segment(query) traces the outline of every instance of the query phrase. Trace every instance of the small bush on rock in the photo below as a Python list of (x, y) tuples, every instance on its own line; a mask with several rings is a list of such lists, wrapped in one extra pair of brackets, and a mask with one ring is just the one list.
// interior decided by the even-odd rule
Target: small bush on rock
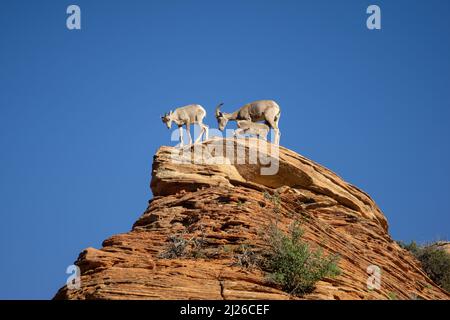
[(439, 248), (439, 246), (435, 244), (424, 245), (420, 245), (413, 241), (409, 243), (399, 242), (400, 246), (409, 251), (419, 260), (421, 264), (423, 269), (432, 280), (437, 284), (450, 293), (450, 254), (443, 250)]
[(294, 295), (303, 295), (314, 290), (316, 282), (326, 277), (333, 277), (339, 275), (340, 271), (337, 264), (339, 257), (331, 255), (325, 256), (321, 249), (314, 250), (310, 248), (308, 244), (302, 241), (303, 232), (298, 223), (291, 224), (290, 233), (286, 234), (275, 225), (270, 226), (268, 236), (268, 241), (269, 247), (267, 251), (264, 255), (263, 267), (269, 272), (269, 278), (276, 283), (282, 286), (283, 290)]

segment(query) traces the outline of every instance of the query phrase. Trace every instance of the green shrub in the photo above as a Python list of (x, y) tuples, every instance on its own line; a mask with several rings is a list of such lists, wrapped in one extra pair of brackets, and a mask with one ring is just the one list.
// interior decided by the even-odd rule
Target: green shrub
[(291, 226), (289, 235), (284, 233), (273, 223), (269, 229), (268, 240), (269, 247), (268, 251), (264, 254), (263, 267), (270, 273), (269, 278), (276, 283), (282, 286), (283, 290), (294, 295), (301, 295), (312, 292), (314, 290), (316, 282), (326, 277), (333, 277), (339, 275), (340, 271), (337, 265), (338, 256), (324, 256), (322, 249), (313, 250), (302, 240), (303, 232), (296, 221)]
[(411, 241), (410, 243), (406, 243), (401, 241), (398, 241), (398, 244), (403, 248), (409, 251), (415, 256), (417, 257), (421, 248), (415, 241)]
[(450, 292), (450, 254), (433, 244), (422, 246), (417, 244), (417, 243), (413, 241), (407, 245), (407, 243), (399, 242), (400, 246), (409, 251), (419, 260), (423, 269), (426, 273), (433, 281), (444, 289)]
[(388, 299), (391, 300), (397, 300), (398, 298), (397, 299), (397, 294), (394, 292), (389, 292), (388, 295)]
[(263, 194), (264, 198), (270, 201), (271, 201), (274, 206), (274, 207), (273, 211), (278, 214), (281, 210), (281, 200), (280, 195), (278, 192), (274, 192), (273, 195), (272, 195), (266, 191)]

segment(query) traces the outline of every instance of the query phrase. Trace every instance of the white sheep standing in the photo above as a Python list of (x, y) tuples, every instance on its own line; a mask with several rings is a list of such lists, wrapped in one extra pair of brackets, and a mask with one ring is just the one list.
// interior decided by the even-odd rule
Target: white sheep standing
[(275, 136), (274, 143), (278, 145), (279, 143), (281, 134), (278, 125), (281, 114), (281, 110), (278, 104), (272, 100), (259, 100), (247, 104), (241, 107), (233, 113), (226, 113), (219, 110), (224, 103), (219, 104), (216, 108), (215, 114), (219, 126), (219, 130), (223, 131), (229, 121), (249, 120), (255, 123), (259, 121), (264, 121), (270, 128), (274, 129)]
[(206, 111), (201, 105), (195, 104), (191, 104), (176, 109), (165, 114), (161, 117), (164, 124), (165, 123), (168, 129), (170, 129), (173, 121), (177, 125), (179, 129), (180, 141), (180, 147), (182, 147), (184, 143), (183, 140), (183, 133), (182, 126), (185, 125), (187, 133), (189, 140), (189, 144), (192, 144), (192, 138), (190, 132), (190, 124), (198, 124), (201, 129), (200, 135), (198, 137), (195, 141), (196, 144), (201, 138), (204, 133), (204, 140), (208, 140), (208, 126), (202, 123), (206, 115)]

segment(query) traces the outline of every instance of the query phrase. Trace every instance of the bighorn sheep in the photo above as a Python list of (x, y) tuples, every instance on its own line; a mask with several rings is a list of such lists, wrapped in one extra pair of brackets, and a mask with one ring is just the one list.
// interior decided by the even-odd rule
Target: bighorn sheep
[(183, 140), (183, 135), (182, 126), (185, 125), (186, 127), (187, 134), (189, 138), (189, 144), (192, 144), (192, 138), (190, 132), (190, 124), (198, 124), (201, 129), (200, 135), (198, 137), (195, 141), (196, 144), (201, 138), (204, 133), (204, 139), (207, 140), (208, 138), (208, 126), (202, 123), (206, 115), (206, 111), (201, 105), (193, 104), (178, 108), (173, 111), (172, 110), (168, 113), (161, 117), (164, 124), (166, 124), (168, 129), (170, 129), (173, 121), (178, 126), (180, 134), (180, 147), (182, 147), (184, 143)]
[(263, 140), (267, 140), (267, 136), (270, 129), (271, 128), (267, 125), (263, 123), (256, 123), (251, 121), (245, 120), (238, 120), (237, 123), (238, 128), (234, 133), (235, 138), (237, 135), (244, 134), (253, 134), (260, 138), (260, 136)]
[(278, 123), (280, 118), (281, 112), (279, 105), (275, 101), (271, 100), (260, 100), (249, 103), (243, 106), (236, 111), (232, 113), (225, 113), (220, 111), (220, 107), (224, 104), (223, 103), (219, 104), (216, 108), (216, 118), (218, 122), (220, 131), (223, 131), (228, 121), (231, 120), (235, 121), (240, 120), (247, 120), (253, 122), (264, 121), (270, 128), (274, 129), (275, 135), (275, 144), (279, 144), (280, 136), (280, 132), (278, 127)]

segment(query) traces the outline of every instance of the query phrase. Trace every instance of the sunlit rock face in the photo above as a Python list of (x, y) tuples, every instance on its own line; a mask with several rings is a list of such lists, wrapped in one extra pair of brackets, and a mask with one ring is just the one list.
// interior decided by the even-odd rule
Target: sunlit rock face
[[(305, 232), (304, 239), (313, 247), (321, 247), (327, 253), (340, 255), (339, 266), (342, 272), (337, 278), (320, 280), (314, 291), (300, 299), (387, 299), (393, 294), (400, 299), (448, 299), (449, 295), (433, 283), (425, 274), (416, 260), (390, 238), (386, 218), (370, 196), (326, 168), (290, 150), (255, 139), (211, 139), (200, 144), (182, 149), (162, 146), (154, 156), (151, 185), (154, 197), (141, 217), (135, 222), (131, 231), (113, 236), (104, 241), (101, 249), (88, 248), (82, 252), (76, 262), (81, 271), (81, 288), (75, 289), (61, 288), (56, 295), (56, 299), (296, 299), (268, 280), (264, 272), (257, 268), (247, 269), (236, 264), (236, 250), (243, 245), (262, 251), (267, 245), (262, 235), (270, 223), (276, 221), (280, 228), (287, 231), (294, 220), (300, 221)], [(168, 258), (165, 254), (174, 236), (186, 239), (202, 239), (199, 255), (183, 255)], [(382, 270), (380, 288), (368, 289), (368, 266), (378, 266)]]

